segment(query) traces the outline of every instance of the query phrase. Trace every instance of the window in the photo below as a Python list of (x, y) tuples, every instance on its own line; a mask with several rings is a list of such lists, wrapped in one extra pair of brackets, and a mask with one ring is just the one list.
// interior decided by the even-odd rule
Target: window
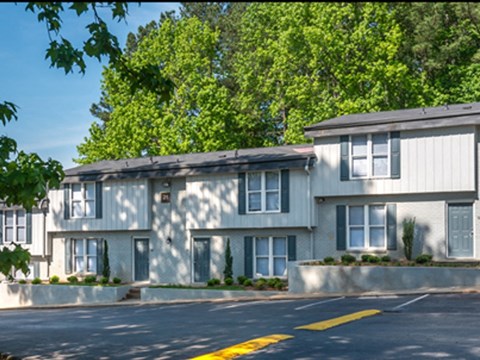
[(18, 243), (26, 243), (26, 214), (25, 210), (5, 210), (3, 218), (3, 224), (4, 243), (9, 243), (13, 242)]
[(360, 206), (349, 206), (347, 211), (348, 219), (348, 245), (349, 249), (386, 249), (386, 243), (387, 231), (386, 222), (386, 209), (385, 205), (364, 205)]
[(266, 171), (264, 172), (252, 172), (247, 174), (247, 206), (248, 212), (280, 212), (280, 171)]
[(80, 218), (84, 217), (89, 218), (95, 218), (95, 183), (78, 183), (76, 184), (72, 184), (71, 189), (71, 213), (73, 218)]
[(74, 239), (72, 244), (73, 248), (73, 266), (74, 272), (81, 273), (89, 272), (96, 273), (97, 271), (97, 248), (98, 244), (96, 239)]
[(287, 237), (255, 237), (255, 259), (254, 263), (255, 265), (254, 273), (259, 277), (286, 276), (287, 264)]
[(381, 134), (354, 135), (350, 137), (350, 158), (351, 178), (387, 177), (390, 173), (389, 164), (389, 137), (388, 133), (379, 133)]

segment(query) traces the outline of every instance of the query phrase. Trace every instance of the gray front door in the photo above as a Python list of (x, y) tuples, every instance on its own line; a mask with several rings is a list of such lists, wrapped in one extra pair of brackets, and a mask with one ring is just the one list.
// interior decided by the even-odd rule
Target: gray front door
[(135, 275), (135, 281), (142, 281), (149, 280), (149, 239), (134, 239), (135, 256), (134, 267)]
[(448, 257), (473, 257), (473, 213), (472, 204), (448, 204)]
[(210, 238), (198, 238), (194, 240), (194, 282), (207, 282), (210, 277)]

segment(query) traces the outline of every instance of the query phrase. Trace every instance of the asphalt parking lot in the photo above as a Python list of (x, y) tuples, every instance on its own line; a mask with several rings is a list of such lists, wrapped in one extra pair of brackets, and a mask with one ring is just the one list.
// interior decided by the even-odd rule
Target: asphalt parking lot
[[(287, 339), (242, 356), (241, 359), (424, 359), (432, 358), (453, 359), (480, 359), (480, 335), (478, 329), (480, 321), (480, 294), (418, 294), (405, 296), (339, 297), (318, 299), (179, 304), (163, 305), (142, 305), (32, 310), (0, 310), (0, 352), (6, 352), (24, 359), (188, 359), (211, 353), (240, 343), (274, 334), (287, 335)], [(327, 322), (366, 310), (380, 310), (377, 314), (321, 330), (295, 329), (308, 324)]]

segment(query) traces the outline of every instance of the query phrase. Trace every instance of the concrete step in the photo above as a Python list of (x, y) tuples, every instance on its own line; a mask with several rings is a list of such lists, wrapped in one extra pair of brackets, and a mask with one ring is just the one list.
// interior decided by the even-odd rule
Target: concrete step
[(140, 288), (132, 287), (126, 295), (124, 299), (125, 300), (133, 300), (131, 299), (140, 300), (141, 298), (141, 290)]

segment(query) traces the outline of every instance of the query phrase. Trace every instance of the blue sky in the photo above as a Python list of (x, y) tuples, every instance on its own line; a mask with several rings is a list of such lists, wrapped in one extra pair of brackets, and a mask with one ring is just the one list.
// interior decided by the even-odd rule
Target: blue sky
[[(99, 100), (102, 68), (107, 63), (105, 58), (100, 64), (96, 59), (86, 59), (87, 67), (85, 75), (76, 73), (66, 75), (62, 69), (50, 68), (50, 61), (45, 59), (45, 52), (49, 45), (49, 40), (45, 25), (37, 21), (36, 14), (25, 10), (26, 3), (0, 3), (0, 101), (10, 101), (18, 106), (18, 121), (12, 122), (1, 128), (0, 134), (14, 138), (17, 142), (18, 148), (27, 152), (37, 152), (43, 160), (50, 158), (60, 161), (65, 169), (76, 166), (72, 159), (77, 157), (76, 146), (87, 136), (90, 125), (95, 120), (89, 111), (91, 104)], [(160, 18), (161, 12), (174, 10), (178, 13), (179, 3), (130, 3), (127, 22), (108, 21), (109, 28), (117, 37), (123, 49), (128, 32), (136, 32), (139, 26)], [(90, 36), (84, 26), (92, 21), (91, 14), (78, 18), (73, 11), (69, 10), (63, 14), (62, 35), (78, 47)], [(111, 14), (106, 12), (100, 15), (106, 20), (111, 20)]]

